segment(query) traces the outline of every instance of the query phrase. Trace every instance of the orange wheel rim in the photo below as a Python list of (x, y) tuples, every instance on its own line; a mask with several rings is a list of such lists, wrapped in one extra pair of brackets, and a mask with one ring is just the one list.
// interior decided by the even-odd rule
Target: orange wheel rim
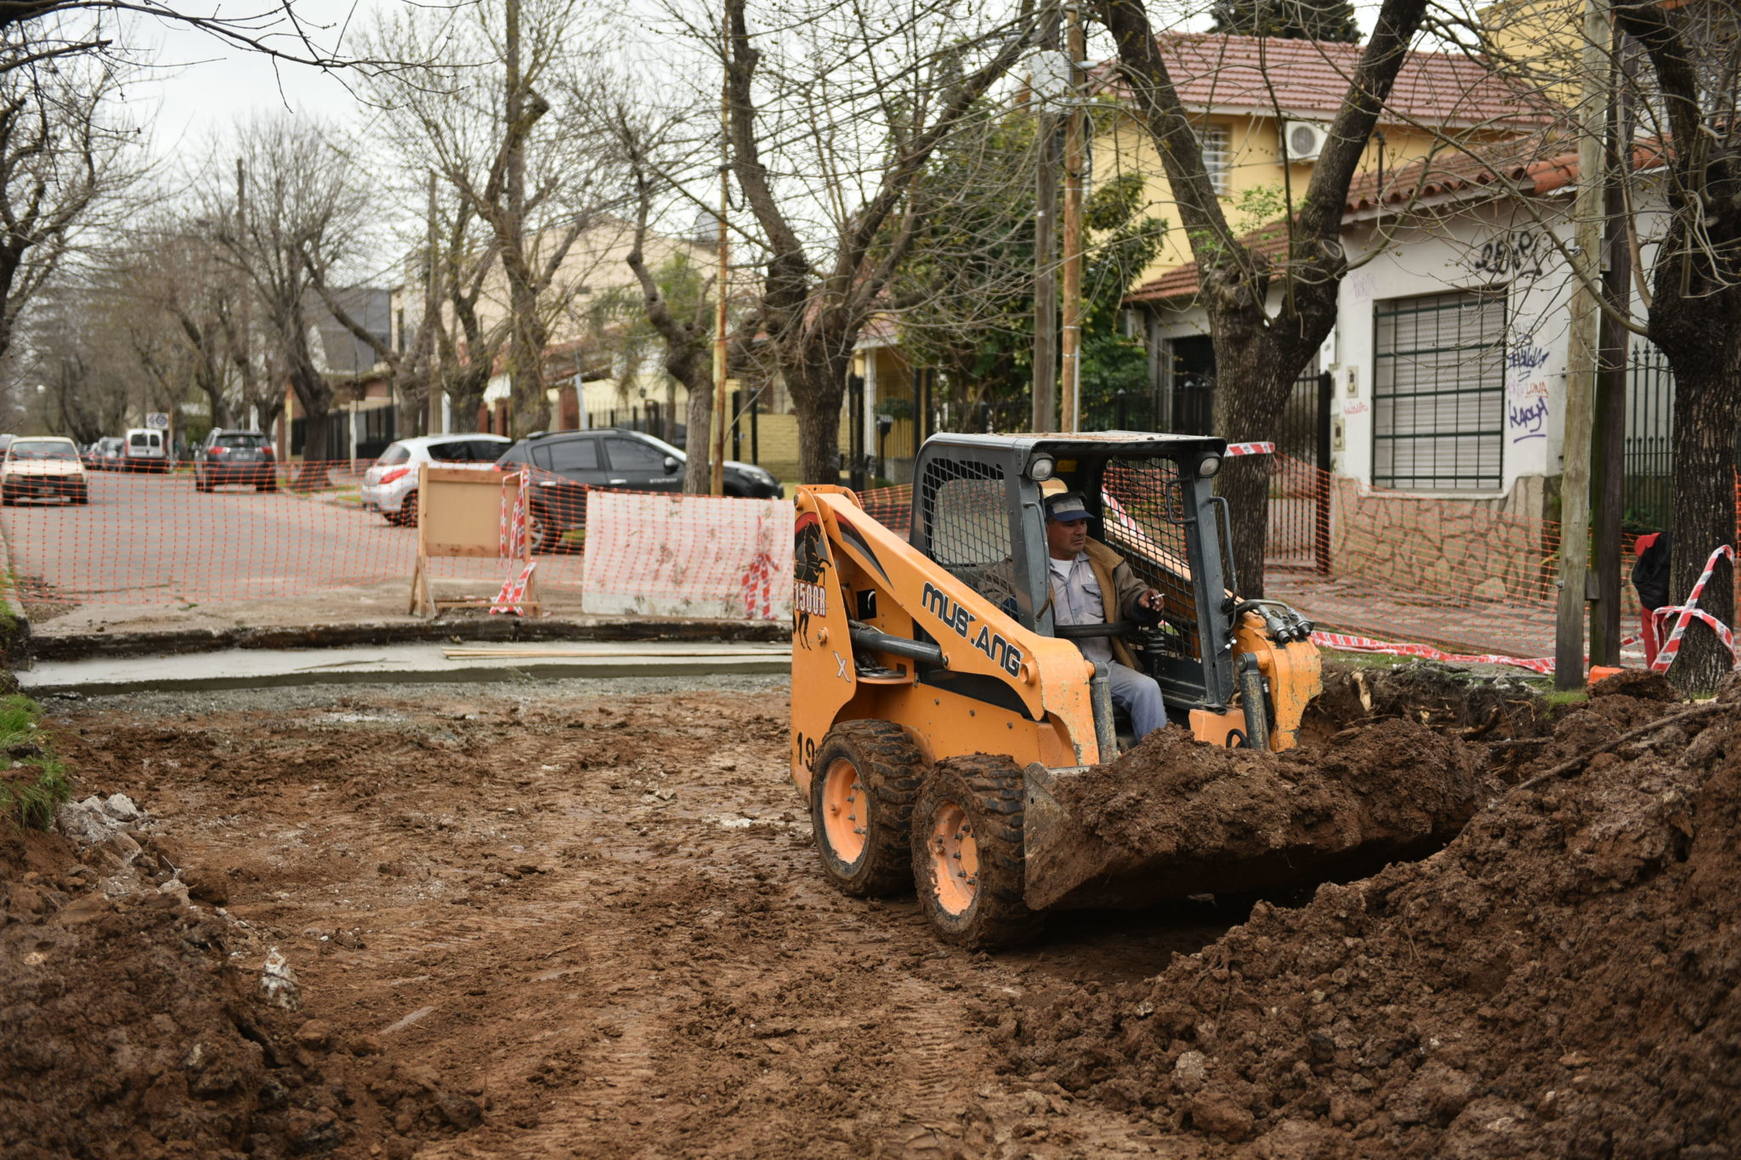
[(865, 789), (856, 769), (850, 761), (842, 758), (832, 762), (824, 773), (820, 789), (825, 836), (830, 849), (844, 864), (854, 864), (862, 857), (867, 841), (868, 806)]
[(971, 907), (977, 895), (979, 866), (976, 842), (967, 813), (956, 803), (945, 803), (936, 814), (928, 844), (931, 853), (933, 889), (938, 903), (948, 913), (959, 916)]

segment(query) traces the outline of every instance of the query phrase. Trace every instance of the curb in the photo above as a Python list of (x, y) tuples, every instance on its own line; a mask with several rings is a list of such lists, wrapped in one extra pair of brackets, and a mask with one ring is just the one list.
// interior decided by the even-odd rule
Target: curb
[(4, 529), (4, 525), (0, 523), (0, 591), (4, 598), (4, 614), (10, 623), (0, 624), (0, 665), (11, 670), (27, 668), (32, 654), (32, 628), (15, 588), (10, 561), (10, 543)]
[(35, 683), (26, 677), (21, 685), (32, 697), (69, 696), (101, 696), (145, 692), (184, 692), (358, 684), (481, 683), (586, 678), (618, 678), (727, 677), (745, 675), (787, 675), (790, 670), (790, 655), (782, 651), (734, 655), (688, 656), (628, 655), (613, 657), (458, 662), (438, 667), (390, 665), (364, 660), (286, 669), (175, 674), (109, 672), (94, 680), (61, 671)]
[(477, 618), (408, 622), (385, 622), (287, 627), (181, 630), (65, 636), (31, 636), (10, 590), (6, 597), (24, 629), (21, 639), (29, 648), (13, 654), (15, 667), (26, 668), (30, 660), (73, 661), (104, 657), (183, 654), (238, 649), (310, 649), (360, 645), (451, 643), (456, 641), (513, 642), (553, 641), (782, 643), (790, 640), (790, 626), (784, 622), (720, 620), (523, 620), (519, 618)]

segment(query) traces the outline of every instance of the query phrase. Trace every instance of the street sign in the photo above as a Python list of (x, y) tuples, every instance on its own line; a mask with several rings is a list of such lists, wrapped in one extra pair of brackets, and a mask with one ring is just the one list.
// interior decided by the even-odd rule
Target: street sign
[(165, 413), (148, 413), (145, 419), (146, 427), (162, 430), (167, 430), (169, 426), (169, 415)]

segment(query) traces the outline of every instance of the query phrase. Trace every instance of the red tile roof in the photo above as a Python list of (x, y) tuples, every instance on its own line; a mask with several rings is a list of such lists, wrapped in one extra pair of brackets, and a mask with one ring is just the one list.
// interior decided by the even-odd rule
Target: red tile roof
[[(1542, 196), (1575, 185), (1579, 172), (1576, 146), (1562, 137), (1532, 137), (1526, 141), (1514, 141), (1479, 152), (1445, 151), (1383, 176), (1382, 190), (1377, 173), (1361, 173), (1352, 184), (1344, 207), (1345, 216), (1387, 207), (1400, 211), (1414, 201), (1479, 194)], [(1156, 301), (1193, 297), (1198, 289), (1198, 265), (1193, 261), (1171, 269), (1127, 293), (1125, 302)], [(1242, 245), (1279, 263), (1288, 249), (1288, 234), (1279, 220), (1241, 237)], [(1636, 172), (1651, 169), (1663, 163), (1659, 144), (1645, 140), (1635, 145), (1631, 162)]]
[[(1541, 196), (1575, 184), (1579, 173), (1576, 141), (1555, 133), (1494, 145), (1478, 151), (1446, 150), (1383, 176), (1382, 187), (1376, 172), (1359, 174), (1348, 190), (1345, 215), (1387, 207), (1402, 207), (1413, 201), (1483, 191)], [(1634, 171), (1641, 172), (1661, 165), (1663, 158), (1659, 143), (1643, 139), (1634, 145), (1631, 162)]]
[[(1167, 270), (1160, 277), (1143, 284), (1126, 294), (1124, 302), (1156, 301), (1194, 297), (1199, 287), (1199, 267), (1195, 261)], [(1278, 221), (1261, 227), (1238, 240), (1249, 250), (1279, 265), (1286, 255), (1289, 242), (1289, 235), (1285, 223)]]
[[(1363, 47), (1343, 43), (1196, 33), (1168, 33), (1157, 37), (1160, 50), (1183, 104), (1192, 111), (1330, 120), (1340, 109)], [(1540, 123), (1554, 115), (1553, 105), (1495, 73), (1481, 61), (1464, 54), (1411, 52), (1400, 72), (1380, 123), (1418, 121), (1438, 127), (1515, 126)], [(1113, 65), (1101, 65), (1103, 75), (1111, 76)]]

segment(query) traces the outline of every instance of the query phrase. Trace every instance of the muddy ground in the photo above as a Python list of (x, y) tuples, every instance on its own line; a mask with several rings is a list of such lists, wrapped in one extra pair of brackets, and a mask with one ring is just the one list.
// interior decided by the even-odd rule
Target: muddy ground
[[(1316, 1156), (1427, 1155), (1450, 1139), (1472, 1155), (1586, 1155), (1590, 1107), (1667, 1135), (1648, 1154), (1711, 1157), (1710, 1135), (1729, 1127), (1730, 1090), (1698, 1069), (1738, 1050), (1721, 994), (1687, 988), (1728, 962), (1677, 951), (1679, 934), (1719, 946), (1706, 928), (1614, 938), (1613, 929), (1706, 901), (1728, 881), (1710, 850), (1736, 845), (1715, 812), (1736, 748), (1699, 741), (1705, 719), (1592, 763), (1601, 792), (1586, 802), (1584, 770), (1529, 791), (1522, 818), (1512, 785), (1679, 706), (1644, 696), (1610, 696), (1548, 736), (1522, 686), (1467, 686), (1431, 669), (1401, 680), (1334, 679), (1311, 736), (1332, 751), (1358, 732), (1430, 727), (1477, 785), (1477, 820), (1444, 853), (1364, 881), (1258, 905), (1229, 899), (1059, 917), (1036, 946), (993, 956), (943, 948), (909, 900), (867, 904), (836, 894), (816, 869), (806, 815), (785, 778), (786, 690), (782, 680), (677, 686), (602, 681), (523, 686), (312, 689), (52, 703), (51, 723), (87, 808), (84, 846), (55, 834), (0, 842), (0, 1156), (832, 1157)], [(1571, 977), (1581, 948), (1608, 944), (1600, 987), (1584, 1008), (1542, 976)], [(1646, 1001), (1667, 971), (1695, 1010), (1681, 1018)], [(1627, 1004), (1600, 1044), (1581, 1032), (1596, 1002)], [(1667, 1084), (1670, 1127), (1654, 1123), (1645, 1097)], [(1480, 1066), (1487, 1051), (1518, 1061), (1516, 1082)], [(1619, 771), (1649, 760), (1651, 780), (1631, 790)], [(1425, 913), (1437, 923), (1386, 928), (1386, 915)], [(1559, 1095), (1519, 1094), (1554, 1071)], [(1432, 956), (1433, 969), (1398, 965), (1410, 953)]]

